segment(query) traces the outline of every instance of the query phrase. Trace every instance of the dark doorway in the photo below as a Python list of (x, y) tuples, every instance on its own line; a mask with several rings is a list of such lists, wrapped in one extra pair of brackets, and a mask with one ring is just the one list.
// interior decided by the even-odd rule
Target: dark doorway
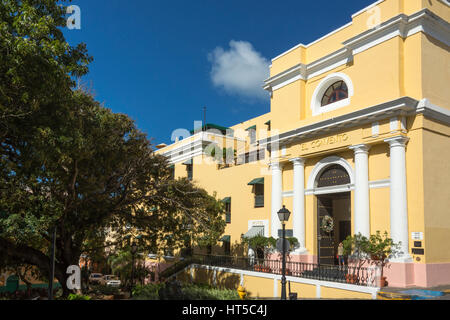
[[(345, 193), (328, 194), (317, 196), (318, 210), (317, 208), (318, 216), (317, 224), (318, 228), (318, 251), (319, 261), (321, 265), (338, 265), (337, 256), (336, 258), (338, 244), (346, 239), (351, 233), (351, 196), (350, 192)], [(332, 228), (328, 228), (323, 224), (324, 220), (331, 220), (327, 217), (332, 217)]]

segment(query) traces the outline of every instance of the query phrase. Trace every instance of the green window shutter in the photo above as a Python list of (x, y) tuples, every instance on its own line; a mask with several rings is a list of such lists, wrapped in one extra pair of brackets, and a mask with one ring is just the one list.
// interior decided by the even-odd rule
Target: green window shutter
[(248, 183), (248, 185), (264, 185), (264, 178), (259, 178), (255, 179)]

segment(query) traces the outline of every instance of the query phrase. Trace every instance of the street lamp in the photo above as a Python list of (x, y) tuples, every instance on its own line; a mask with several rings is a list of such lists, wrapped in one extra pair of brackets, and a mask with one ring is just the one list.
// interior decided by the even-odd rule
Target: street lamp
[(134, 241), (131, 245), (132, 261), (132, 268), (131, 279), (130, 294), (130, 298), (132, 298), (132, 293), (134, 282), (134, 261), (135, 255), (137, 251), (137, 246), (135, 242)]
[(285, 234), (285, 227), (286, 223), (289, 219), (291, 213), (284, 205), (283, 207), (278, 213), (279, 220), (281, 221), (282, 225), (282, 242), (283, 240), (282, 247), (282, 283), (281, 300), (286, 300), (286, 248), (285, 241), (286, 243)]

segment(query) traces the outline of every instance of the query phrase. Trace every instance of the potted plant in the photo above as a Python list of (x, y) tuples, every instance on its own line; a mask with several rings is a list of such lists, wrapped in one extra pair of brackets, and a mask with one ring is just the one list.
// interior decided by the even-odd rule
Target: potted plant
[(377, 231), (375, 235), (371, 235), (369, 239), (365, 248), (366, 253), (370, 258), (370, 264), (377, 266), (380, 270), (380, 276), (378, 284), (381, 288), (382, 287), (386, 286), (386, 277), (384, 277), (384, 268), (389, 263), (388, 259), (396, 256), (402, 253), (400, 249), (400, 243), (396, 243), (389, 237), (386, 231), (382, 236), (380, 231)]

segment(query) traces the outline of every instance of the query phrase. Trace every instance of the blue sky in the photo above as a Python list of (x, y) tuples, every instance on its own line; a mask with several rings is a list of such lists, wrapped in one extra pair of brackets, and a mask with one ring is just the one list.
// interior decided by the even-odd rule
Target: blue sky
[(371, 4), (376, 0), (348, 0), (344, 1), (316, 0), (312, 1), (290, 0), (269, 1), (265, 0), (215, 1), (210, 0), (172, 1), (136, 0), (73, 0), (72, 4), (81, 7), (81, 30), (64, 30), (66, 37), (72, 46), (84, 41), (94, 59), (90, 67), (90, 73), (82, 79), (94, 90), (97, 99), (116, 112), (126, 113), (137, 122), (138, 127), (157, 143), (170, 143), (172, 131), (178, 128), (192, 129), (194, 121), (203, 119), (203, 107), (207, 106), (207, 122), (227, 126), (242, 122), (270, 111), (270, 102), (268, 97), (258, 85), (266, 77), (271, 59), (300, 43), (307, 44), (351, 21), (351, 15)]

